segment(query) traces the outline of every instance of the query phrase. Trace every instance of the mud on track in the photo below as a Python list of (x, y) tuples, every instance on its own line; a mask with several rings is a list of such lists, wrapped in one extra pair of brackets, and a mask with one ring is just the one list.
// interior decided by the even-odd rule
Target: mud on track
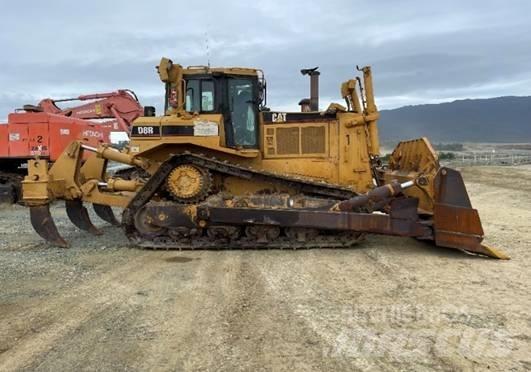
[(121, 231), (93, 218), (94, 222), (105, 230), (105, 236), (94, 237), (78, 231), (69, 223), (61, 206), (55, 206), (52, 211), (64, 236), (73, 246), (68, 250), (50, 248), (30, 229), (28, 211), (18, 205), (0, 207), (0, 370), (227, 370), (393, 370), (458, 369), (523, 370), (531, 368), (531, 281), (530, 277), (531, 225), (531, 167), (476, 167), (463, 170), (473, 203), (480, 211), (489, 244), (502, 248), (514, 258), (505, 262), (468, 256), (449, 250), (435, 249), (415, 240), (373, 236), (355, 249), (337, 250), (278, 251), (274, 250), (173, 252), (130, 249)]

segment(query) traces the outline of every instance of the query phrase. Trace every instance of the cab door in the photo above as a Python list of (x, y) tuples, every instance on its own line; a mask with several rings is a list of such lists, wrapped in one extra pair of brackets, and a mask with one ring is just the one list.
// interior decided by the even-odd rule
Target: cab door
[(258, 149), (258, 130), (256, 90), (256, 80), (251, 78), (237, 77), (229, 77), (227, 81), (228, 99), (228, 109), (225, 120), (226, 139), (228, 147)]

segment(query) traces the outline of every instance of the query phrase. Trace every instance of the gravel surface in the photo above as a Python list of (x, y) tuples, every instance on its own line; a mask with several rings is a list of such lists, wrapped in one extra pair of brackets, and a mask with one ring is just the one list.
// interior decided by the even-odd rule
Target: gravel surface
[(70, 225), (61, 205), (54, 206), (52, 211), (60, 231), (71, 244), (71, 249), (53, 248), (42, 242), (31, 228), (27, 209), (17, 206), (0, 206), (0, 371), (29, 370), (51, 371), (74, 370), (380, 370), (531, 370), (530, 262), (531, 214), (531, 167), (477, 167), (463, 169), (473, 204), (479, 209), (487, 236), (486, 242), (509, 253), (513, 260), (504, 261), (468, 256), (456, 251), (435, 248), (412, 239), (372, 236), (356, 248), (294, 251), (264, 250), (230, 251), (150, 251), (131, 248), (119, 229), (107, 226), (93, 215), (93, 221), (105, 231), (105, 236), (92, 237)]

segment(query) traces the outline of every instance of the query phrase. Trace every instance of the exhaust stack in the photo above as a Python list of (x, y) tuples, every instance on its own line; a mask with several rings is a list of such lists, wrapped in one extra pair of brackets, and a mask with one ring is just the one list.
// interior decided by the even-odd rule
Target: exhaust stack
[(319, 67), (308, 69), (301, 69), (301, 75), (310, 75), (310, 111), (319, 111), (319, 76), (321, 72), (317, 71)]

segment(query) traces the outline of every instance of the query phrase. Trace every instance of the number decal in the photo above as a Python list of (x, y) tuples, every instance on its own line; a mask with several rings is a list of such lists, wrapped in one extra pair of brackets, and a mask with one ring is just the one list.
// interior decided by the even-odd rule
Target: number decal
[(150, 135), (154, 134), (154, 128), (150, 126), (148, 127), (138, 127), (138, 134), (143, 135)]

